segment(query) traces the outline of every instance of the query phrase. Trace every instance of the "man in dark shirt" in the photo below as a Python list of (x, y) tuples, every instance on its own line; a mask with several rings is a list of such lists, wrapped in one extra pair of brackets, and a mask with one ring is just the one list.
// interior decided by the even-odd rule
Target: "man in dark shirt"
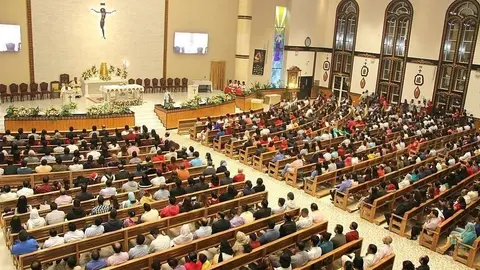
[(229, 221), (225, 219), (225, 215), (221, 212), (218, 212), (217, 215), (217, 221), (213, 222), (212, 225), (212, 234), (213, 234), (230, 229), (231, 227), (231, 225)]
[(222, 180), (221, 178), (220, 184), (223, 185), (229, 185), (233, 183), (233, 179), (230, 177), (230, 173), (228, 170), (224, 172), (225, 177)]
[(253, 146), (253, 143), (251, 139), (248, 139), (243, 145), (243, 150), (245, 150), (249, 147)]
[(73, 138), (77, 136), (77, 135), (74, 131), (73, 133), (74, 128), (72, 127), (70, 127), (69, 130), (70, 131), (66, 133), (65, 137), (72, 140)]
[(119, 165), (118, 168), (119, 170), (120, 171), (115, 174), (115, 179), (117, 180), (128, 179), (130, 175), (131, 174), (127, 171), (125, 169), (123, 165)]
[(94, 198), (93, 194), (87, 191), (87, 183), (86, 185), (85, 183), (80, 185), (81, 189), (81, 193), (80, 191), (77, 195), (76, 193), (75, 199), (77, 199), (81, 201), (84, 201), (89, 200)]
[(170, 190), (170, 195), (173, 196), (177, 197), (182, 195), (186, 194), (186, 192), (184, 188), (182, 186), (182, 181), (178, 179), (175, 182), (175, 184), (176, 186)]
[(107, 222), (103, 223), (105, 233), (115, 231), (123, 228), (123, 222), (115, 217), (117, 217), (117, 211), (114, 209), (112, 209), (109, 216), (110, 216), (110, 218)]
[[(403, 202), (399, 204), (396, 208), (393, 213), (394, 214), (398, 216), (403, 217), (406, 212), (412, 209), (413, 205), (411, 201), (411, 198), (410, 193), (406, 193), (402, 198)], [(390, 212), (384, 214), (385, 220), (386, 218), (387, 226), (384, 228), (388, 230), (389, 230), (390, 219), (392, 215), (392, 213), (388, 213)]]
[(209, 188), (209, 186), (206, 182), (205, 184), (205, 176), (201, 175), (199, 177), (199, 182), (196, 184), (195, 185), (196, 190), (198, 191), (205, 190)]
[(229, 185), (227, 189), (227, 192), (224, 193), (219, 196), (219, 201), (222, 202), (228, 201), (234, 199), (236, 197), (237, 193), (237, 192), (233, 185)]
[(74, 198), (72, 210), (66, 215), (67, 220), (73, 220), (84, 217), (86, 216), (86, 212), (81, 208), (80, 200)]
[(64, 154), (59, 157), (63, 160), (61, 161), (71, 161), (73, 158), (73, 154), (70, 153), (70, 149), (67, 147), (65, 147), (64, 152)]
[(257, 193), (265, 191), (265, 185), (263, 185), (263, 180), (262, 178), (258, 178), (256, 182), (257, 185), (253, 188), (255, 191), (255, 193)]
[(188, 184), (186, 188), (185, 189), (186, 193), (189, 194), (187, 193), (192, 193), (197, 191), (195, 184), (194, 178), (191, 175), (188, 179)]
[(7, 165), (8, 166), (4, 167), (4, 175), (13, 175), (17, 174), (17, 169), (19, 168), (16, 164), (15, 166), (11, 160), (9, 160), (7, 161)]
[(285, 220), (284, 224), (281, 225), (279, 230), (280, 234), (280, 237), (282, 237), (290, 234), (296, 232), (296, 224), (292, 219), (292, 218), (289, 214), (285, 214), (284, 218)]
[(268, 201), (267, 199), (263, 199), (261, 203), (261, 208), (256, 211), (253, 215), (256, 221), (257, 220), (262, 218), (269, 217), (271, 214), (271, 208), (268, 207)]

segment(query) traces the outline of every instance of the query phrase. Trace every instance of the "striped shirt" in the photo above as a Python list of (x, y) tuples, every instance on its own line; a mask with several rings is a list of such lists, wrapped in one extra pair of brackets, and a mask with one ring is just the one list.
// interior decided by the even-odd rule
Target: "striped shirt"
[(111, 206), (110, 205), (102, 204), (103, 205), (99, 205), (93, 208), (91, 212), (92, 215), (100, 214), (110, 212), (111, 208)]

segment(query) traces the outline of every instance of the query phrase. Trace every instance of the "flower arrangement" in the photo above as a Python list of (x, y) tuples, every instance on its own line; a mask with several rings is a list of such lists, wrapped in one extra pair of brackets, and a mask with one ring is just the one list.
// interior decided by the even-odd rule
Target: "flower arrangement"
[(129, 100), (115, 101), (111, 101), (110, 104), (117, 106), (121, 106), (126, 107), (142, 105), (143, 103), (144, 102), (140, 99), (136, 99), (138, 100)]
[(87, 115), (92, 116), (110, 115), (121, 114), (128, 114), (132, 113), (128, 106), (111, 104), (110, 102), (110, 104), (106, 104), (98, 105), (87, 108)]
[(126, 69), (125, 68), (121, 68), (115, 67), (111, 64), (108, 69), (108, 74), (106, 75), (99, 74), (99, 72), (96, 66), (95, 65), (88, 69), (82, 73), (82, 78), (83, 80), (87, 80), (93, 77), (98, 76), (99, 76), (100, 80), (106, 81), (110, 81), (114, 75), (115, 76), (123, 78), (121, 79), (126, 79), (128, 75), (128, 73)]
[(220, 94), (215, 96), (209, 97), (203, 100), (202, 99), (199, 95), (195, 95), (194, 98), (185, 101), (180, 104), (180, 107), (174, 105), (169, 103), (165, 106), (161, 105), (168, 110), (173, 109), (184, 108), (193, 109), (197, 109), (202, 105), (219, 105), (225, 102), (229, 101), (234, 100), (235, 96), (228, 94)]
[(262, 84), (259, 82), (252, 83), (250, 88), (246, 89), (242, 92), (242, 96), (244, 96), (252, 94), (256, 94), (256, 97), (259, 98), (263, 98), (263, 93), (261, 93), (262, 90), (269, 89), (273, 89), (278, 88), (276, 85), (267, 81), (267, 82)]
[(13, 105), (11, 105), (6, 109), (6, 113), (5, 117), (10, 118), (32, 117), (36, 117), (39, 116), (40, 112), (40, 108), (38, 107), (25, 108), (24, 106), (18, 108)]
[(60, 111), (59, 109), (52, 107), (45, 109), (44, 115), (48, 118), (59, 117), (61, 116)]

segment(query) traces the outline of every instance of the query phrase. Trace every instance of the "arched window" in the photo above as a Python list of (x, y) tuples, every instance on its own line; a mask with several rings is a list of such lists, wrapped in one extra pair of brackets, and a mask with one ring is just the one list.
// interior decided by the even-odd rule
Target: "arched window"
[(408, 51), (413, 15), (413, 8), (411, 4), (408, 0), (393, 0), (387, 7), (385, 17), (380, 58), (379, 71), (377, 82), (377, 93), (385, 97), (387, 101), (394, 104), (398, 104), (401, 100), (402, 91)]
[(476, 44), (479, 20), (478, 13), (480, 6), (476, 0), (457, 0), (451, 4), (446, 13), (443, 36), (440, 52), (439, 66), (437, 70), (436, 81), (436, 85), (434, 95), (434, 102), (436, 107), (447, 111), (451, 110), (462, 109), (465, 101), (473, 58), (473, 54)]
[(333, 74), (332, 78), (333, 82), (333, 92), (341, 101), (341, 97), (350, 91), (350, 82), (352, 71), (357, 32), (359, 8), (357, 2), (354, 0), (342, 0), (337, 7), (336, 18), (335, 32), (333, 44)]

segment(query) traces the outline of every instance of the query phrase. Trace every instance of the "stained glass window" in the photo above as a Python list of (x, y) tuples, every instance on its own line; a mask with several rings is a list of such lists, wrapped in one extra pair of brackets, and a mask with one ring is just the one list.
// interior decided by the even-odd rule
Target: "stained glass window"
[(275, 30), (274, 41), (272, 66), (271, 79), (271, 83), (278, 87), (283, 87), (284, 83), (282, 79), (283, 77), (284, 51), (285, 35), (287, 12), (287, 7), (278, 6), (276, 7), (275, 24)]

